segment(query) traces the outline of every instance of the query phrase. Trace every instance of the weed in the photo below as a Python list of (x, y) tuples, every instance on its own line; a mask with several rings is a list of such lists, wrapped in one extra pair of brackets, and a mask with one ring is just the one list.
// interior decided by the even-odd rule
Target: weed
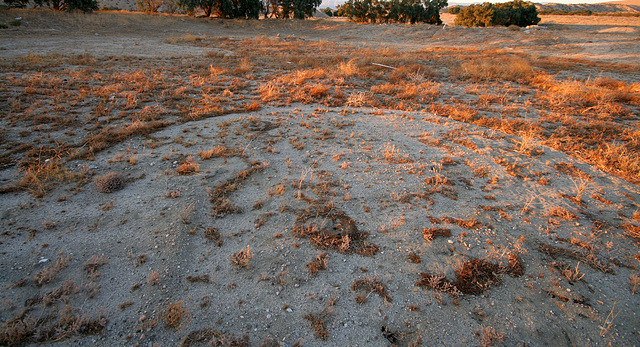
[(315, 257), (317, 258), (306, 264), (306, 266), (308, 270), (312, 277), (316, 276), (317, 273), (321, 270), (322, 270), (326, 269), (328, 261), (328, 254), (326, 253), (322, 253)]
[(462, 294), (458, 288), (453, 284), (446, 280), (445, 276), (432, 275), (425, 273), (421, 273), (419, 281), (415, 283), (415, 285), (427, 289), (448, 294), (454, 297), (458, 297)]
[(453, 71), (453, 74), (466, 79), (472, 79), (478, 81), (489, 81), (493, 80), (500, 81), (525, 81), (533, 78), (534, 74), (533, 68), (527, 60), (519, 57), (514, 57), (503, 56), (490, 58), (486, 57), (481, 57), (462, 63), (459, 68)]
[(571, 268), (571, 267), (567, 265), (563, 268), (561, 272), (564, 277), (571, 282), (576, 282), (581, 280), (585, 275), (586, 274), (580, 273), (579, 268), (580, 262), (578, 262), (575, 268)]
[(87, 315), (82, 315), (76, 314), (71, 306), (67, 305), (56, 314), (43, 316), (39, 315), (30, 315), (27, 310), (6, 321), (0, 333), (0, 343), (4, 345), (21, 345), (29, 343), (36, 343), (57, 342), (62, 341), (77, 335), (97, 335), (106, 327), (108, 320), (102, 316), (91, 320)]
[(198, 151), (198, 155), (204, 160), (208, 159), (212, 157), (217, 157), (228, 158), (234, 156), (239, 156), (241, 153), (241, 151), (229, 148), (220, 145), (210, 149), (206, 151)]
[(326, 328), (324, 320), (328, 314), (325, 312), (320, 314), (306, 314), (303, 318), (310, 321), (312, 327), (314, 331), (314, 337), (324, 340), (328, 340), (329, 334)]
[(192, 331), (180, 342), (179, 347), (187, 347), (207, 343), (212, 346), (224, 346), (245, 347), (249, 347), (249, 337), (246, 335), (241, 339), (236, 338), (232, 335), (223, 333), (206, 328), (204, 329)]
[(111, 172), (101, 176), (96, 177), (95, 182), (97, 188), (99, 192), (106, 193), (111, 193), (120, 190), (124, 188), (126, 184), (126, 178), (122, 174), (115, 172)]
[(107, 258), (103, 255), (98, 256), (94, 255), (87, 260), (83, 265), (83, 269), (87, 272), (87, 277), (91, 278), (95, 278), (100, 276), (98, 270), (104, 265), (108, 264)]
[(207, 239), (213, 242), (220, 248), (223, 244), (222, 235), (218, 231), (216, 228), (210, 227), (205, 230), (204, 234)]
[(188, 313), (184, 307), (185, 303), (183, 300), (178, 302), (174, 302), (168, 303), (164, 309), (161, 314), (162, 319), (166, 326), (177, 330), (180, 326), (183, 320)]
[(127, 301), (122, 303), (119, 306), (120, 309), (123, 310), (135, 304), (131, 301)]
[(238, 173), (234, 178), (220, 184), (214, 189), (208, 189), (209, 197), (210, 200), (214, 206), (211, 213), (214, 218), (222, 218), (228, 214), (241, 212), (241, 210), (228, 199), (228, 195), (232, 192), (236, 190), (241, 183), (254, 173), (264, 170), (268, 164), (263, 164), (254, 162), (249, 169)]
[(455, 270), (456, 276), (456, 280), (453, 282), (448, 281), (444, 276), (433, 275), (426, 273), (420, 273), (420, 280), (414, 285), (441, 292), (447, 293), (455, 297), (461, 294), (479, 295), (490, 287), (501, 283), (501, 279), (500, 275), (506, 273), (513, 277), (517, 277), (524, 274), (524, 265), (519, 256), (513, 253), (508, 254), (509, 266), (505, 266), (480, 259), (470, 259), (462, 262)]
[(196, 205), (199, 201), (196, 201), (189, 204), (189, 205), (185, 207), (181, 215), (180, 214), (180, 219), (183, 224), (189, 224), (191, 221), (190, 215), (193, 210), (194, 210)]
[(478, 332), (475, 333), (480, 336), (481, 342), (481, 346), (484, 347), (496, 346), (501, 344), (504, 340), (504, 333), (498, 331), (494, 328), (490, 326), (482, 326)]
[(451, 231), (450, 229), (440, 228), (425, 228), (427, 227), (423, 228), (422, 235), (426, 242), (431, 242), (434, 238), (439, 237), (450, 237), (451, 235)]
[(352, 283), (351, 290), (358, 292), (364, 292), (367, 296), (372, 293), (376, 293), (383, 299), (385, 303), (391, 303), (393, 300), (389, 294), (387, 290), (385, 285), (376, 277), (373, 278), (368, 276), (360, 279), (358, 279)]
[(630, 277), (629, 283), (632, 294), (635, 294), (640, 284), (640, 276), (639, 276), (635, 274), (631, 274)]
[(209, 283), (212, 281), (211, 280), (210, 276), (205, 274), (206, 275), (194, 276), (189, 275), (185, 277), (186, 280), (192, 283), (200, 282), (205, 283)]
[(71, 255), (60, 257), (53, 265), (38, 272), (34, 277), (34, 281), (39, 285), (45, 284), (50, 282), (63, 270), (67, 267), (70, 260), (71, 260)]
[(611, 310), (605, 319), (603, 324), (601, 327), (600, 336), (602, 337), (606, 336), (606, 335), (614, 324), (615, 317), (616, 318), (619, 314), (619, 312), (614, 315), (615, 305), (616, 307), (616, 302), (614, 302), (614, 303)]
[[(569, 163), (558, 163), (554, 165), (554, 168), (559, 171), (566, 174), (580, 179), (583, 181), (587, 180), (591, 180), (590, 176), (583, 171), (578, 168), (573, 164)], [(584, 185), (585, 185), (586, 188), (586, 182)]]
[(420, 256), (413, 252), (411, 252), (407, 257), (407, 259), (411, 262), (415, 264), (417, 264), (421, 263), (421, 258)]
[(629, 222), (624, 222), (621, 226), (625, 231), (625, 236), (626, 236), (633, 239), (637, 242), (640, 242), (640, 226), (633, 225), (633, 224)]
[(560, 257), (574, 259), (585, 263), (592, 268), (601, 272), (611, 274), (615, 274), (615, 272), (611, 265), (608, 264), (597, 258), (596, 254), (584, 251), (572, 251), (562, 247), (554, 246), (544, 243), (540, 243), (538, 247), (539, 251), (554, 258)]
[(160, 280), (160, 276), (159, 272), (155, 271), (153, 271), (148, 274), (146, 281), (149, 285), (156, 285), (158, 284)]
[(196, 159), (192, 156), (188, 156), (183, 163), (176, 168), (176, 172), (180, 175), (190, 175), (199, 172), (199, 164), (194, 160)]
[[(359, 231), (354, 220), (341, 211), (335, 210), (332, 204), (320, 205), (318, 201), (311, 201), (314, 203), (299, 215), (292, 231), (296, 236), (303, 238), (308, 238), (318, 249), (333, 249), (341, 253), (348, 254), (354, 253), (371, 256), (378, 252), (379, 248), (377, 245), (367, 242), (368, 232)], [(308, 223), (309, 219), (318, 221)]]
[(568, 221), (578, 220), (578, 216), (575, 213), (570, 211), (563, 207), (551, 207), (546, 215), (547, 216), (556, 216)]
[(249, 268), (250, 263), (250, 259), (253, 258), (253, 253), (252, 255), (251, 250), (249, 244), (246, 249), (241, 250), (235, 253), (231, 256), (231, 260), (234, 265), (240, 266), (245, 268)]

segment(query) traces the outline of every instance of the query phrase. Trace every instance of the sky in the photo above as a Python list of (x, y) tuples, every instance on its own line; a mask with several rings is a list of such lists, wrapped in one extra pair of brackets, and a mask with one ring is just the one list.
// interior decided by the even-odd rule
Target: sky
[[(553, 0), (549, 1), (534, 1), (532, 2), (545, 3), (557, 3), (568, 4), (589, 3), (589, 4), (606, 2), (611, 0)], [(459, 0), (457, 1), (453, 0), (449, 0), (449, 4), (468, 4), (475, 3), (490, 2), (494, 3), (512, 1), (510, 0), (483, 0), (479, 1)], [(335, 9), (336, 9), (337, 5), (344, 3), (347, 0), (323, 0), (322, 4), (318, 7), (321, 8), (329, 7)]]

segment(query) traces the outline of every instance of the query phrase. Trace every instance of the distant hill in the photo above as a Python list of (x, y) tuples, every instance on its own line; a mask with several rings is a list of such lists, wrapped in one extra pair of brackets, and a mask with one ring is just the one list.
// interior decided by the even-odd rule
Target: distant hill
[(587, 10), (593, 13), (614, 13), (621, 12), (640, 13), (640, 0), (627, 0), (623, 1), (619, 1), (591, 4), (559, 4), (555, 3), (541, 4), (535, 4), (539, 11), (554, 11), (552, 10), (560, 11), (573, 12)]

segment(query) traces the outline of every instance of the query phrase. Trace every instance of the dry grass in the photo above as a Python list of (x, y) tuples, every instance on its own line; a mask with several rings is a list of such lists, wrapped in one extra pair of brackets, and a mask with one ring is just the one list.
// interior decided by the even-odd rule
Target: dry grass
[(101, 176), (99, 176), (94, 180), (97, 190), (103, 193), (111, 193), (123, 189), (126, 185), (126, 178), (122, 174), (115, 172), (111, 172)]
[(472, 79), (476, 81), (526, 81), (534, 77), (534, 73), (533, 68), (530, 62), (523, 58), (511, 56), (498, 56), (486, 57), (477, 58), (461, 63), (458, 69), (454, 70), (453, 74), (466, 79)]
[(319, 339), (326, 340), (329, 338), (329, 333), (326, 328), (325, 319), (327, 315), (325, 312), (321, 314), (306, 314), (303, 318), (310, 321), (312, 329), (314, 330), (314, 336)]
[(171, 302), (167, 304), (160, 314), (163, 321), (167, 327), (172, 328), (177, 330), (182, 323), (184, 318), (188, 315), (188, 311), (185, 308), (185, 301), (180, 301), (178, 302)]
[[(364, 303), (367, 297), (372, 293), (379, 295), (383, 299), (385, 303), (391, 303), (393, 300), (389, 294), (384, 283), (380, 281), (377, 277), (370, 277), (368, 276), (363, 278), (355, 280), (351, 286), (351, 290), (362, 293), (357, 297), (360, 298), (359, 303)], [(366, 298), (363, 301), (362, 298)]]
[(217, 146), (205, 151), (199, 151), (198, 154), (201, 158), (203, 160), (209, 159), (213, 157), (217, 157), (228, 158), (233, 156), (237, 156), (241, 154), (241, 151), (233, 149), (220, 145)]
[(238, 251), (231, 256), (231, 260), (234, 265), (240, 266), (245, 268), (249, 268), (250, 264), (250, 259), (253, 258), (253, 254), (251, 252), (250, 246), (247, 246), (247, 248), (242, 250)]
[(183, 339), (179, 345), (181, 347), (187, 347), (196, 345), (200, 345), (203, 343), (207, 343), (213, 346), (224, 346), (245, 347), (249, 347), (249, 338), (246, 334), (243, 338), (239, 339), (230, 334), (226, 334), (206, 328), (200, 330), (192, 331)]
[(322, 253), (315, 257), (317, 258), (306, 264), (306, 266), (309, 272), (312, 277), (316, 276), (319, 271), (322, 270), (326, 269), (328, 262), (328, 253)]
[(476, 333), (480, 336), (481, 347), (488, 347), (501, 345), (504, 340), (505, 334), (496, 330), (490, 326), (482, 326), (480, 330)]
[(57, 275), (67, 267), (71, 259), (71, 255), (67, 255), (60, 258), (52, 265), (40, 271), (34, 276), (34, 280), (38, 285), (42, 285), (50, 282), (55, 279)]
[(192, 156), (188, 156), (184, 161), (183, 163), (179, 165), (176, 169), (176, 172), (180, 175), (191, 175), (195, 173), (199, 172), (199, 164), (194, 160), (196, 159)]

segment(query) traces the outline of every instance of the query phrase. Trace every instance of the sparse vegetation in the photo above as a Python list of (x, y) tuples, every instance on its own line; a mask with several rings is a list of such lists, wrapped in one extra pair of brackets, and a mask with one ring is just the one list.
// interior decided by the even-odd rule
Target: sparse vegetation
[(106, 193), (111, 193), (120, 190), (124, 188), (126, 184), (126, 178), (120, 173), (115, 172), (111, 172), (101, 176), (96, 177), (95, 182), (96, 187), (99, 192)]
[[(219, 2), (210, 9), (216, 19), (106, 11), (87, 16), (78, 13), (16, 10), (0, 11), (0, 24), (22, 16), (21, 25), (1, 32), (17, 43), (0, 60), (0, 115), (1, 252), (6, 264), (0, 345), (91, 343), (83, 334), (103, 334), (94, 340), (146, 345), (159, 341), (182, 341), (181, 345), (301, 345), (319, 339), (418, 345), (444, 327), (456, 311), (460, 329), (454, 335), (441, 335), (441, 343), (495, 345), (523, 340), (543, 346), (548, 336), (569, 336), (574, 344), (617, 344), (636, 340), (633, 322), (633, 299), (637, 298), (640, 233), (638, 142), (639, 84), (632, 78), (639, 71), (631, 44), (635, 19), (591, 18), (608, 24), (579, 23), (576, 18), (554, 18), (555, 24), (529, 28), (471, 29), (424, 25), (360, 25), (339, 20), (297, 21), (237, 21), (219, 12), (251, 5)], [(526, 313), (528, 324), (516, 330), (499, 312)], [(261, 3), (269, 8), (268, 16), (293, 16), (285, 3)], [(38, 36), (38, 50), (53, 49), (59, 53), (37, 54), (27, 40)], [(372, 327), (354, 318), (373, 315), (381, 319)], [(617, 56), (600, 50), (615, 39)], [(58, 28), (76, 29), (73, 44)], [(115, 183), (97, 174), (119, 172)], [(116, 54), (121, 42), (129, 42), (126, 55)], [(193, 3), (200, 17), (208, 4)], [(117, 323), (106, 329), (106, 317)], [(610, 284), (590, 290), (602, 280)], [(307, 320), (312, 330), (299, 329)]]
[(250, 263), (250, 259), (253, 258), (253, 254), (251, 252), (250, 246), (247, 246), (247, 248), (239, 251), (233, 254), (231, 258), (232, 263), (235, 265), (240, 266), (245, 268), (249, 268)]

